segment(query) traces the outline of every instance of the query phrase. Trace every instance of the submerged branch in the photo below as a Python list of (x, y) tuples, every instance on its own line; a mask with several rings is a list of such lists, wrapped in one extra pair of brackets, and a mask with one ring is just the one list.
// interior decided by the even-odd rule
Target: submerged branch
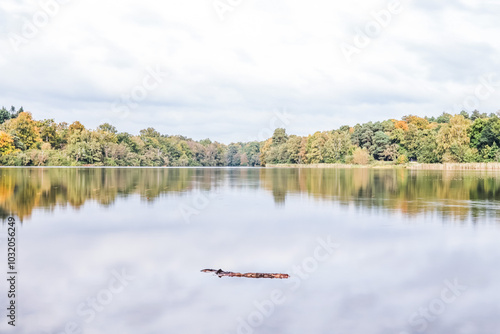
[(220, 278), (224, 276), (231, 277), (237, 277), (256, 278), (260, 278), (281, 279), (288, 279), (289, 275), (288, 274), (276, 273), (246, 273), (228, 272), (224, 271), (221, 269), (216, 270), (214, 269), (204, 269), (200, 271), (203, 272), (213, 273), (218, 276)]

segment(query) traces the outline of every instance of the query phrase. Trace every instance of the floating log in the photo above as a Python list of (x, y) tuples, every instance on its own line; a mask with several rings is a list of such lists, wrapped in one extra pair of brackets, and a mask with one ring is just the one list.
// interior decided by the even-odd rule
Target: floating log
[(214, 269), (204, 269), (200, 271), (203, 272), (212, 273), (216, 275), (220, 278), (224, 276), (229, 277), (237, 277), (256, 278), (260, 278), (281, 279), (288, 279), (289, 275), (288, 274), (276, 273), (246, 273), (228, 272), (224, 271), (221, 269), (216, 270)]

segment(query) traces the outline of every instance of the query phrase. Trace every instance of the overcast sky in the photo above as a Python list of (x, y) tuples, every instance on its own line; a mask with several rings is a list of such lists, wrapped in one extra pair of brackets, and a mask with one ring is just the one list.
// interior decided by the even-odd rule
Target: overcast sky
[(318, 130), (331, 130), (343, 125), (401, 117), (408, 114), (436, 116), (444, 111), (455, 112), (477, 109), (489, 113), (500, 110), (500, 0), (462, 0), (439, 2), (431, 0), (395, 1), (361, 0), (339, 1), (255, 0), (117, 1), (75, 0), (1, 0), (0, 8), (0, 105), (22, 107), (32, 113), (36, 119), (53, 118), (58, 122), (80, 120), (86, 127), (93, 128), (104, 122), (112, 123), (120, 130), (136, 134), (141, 129), (152, 126), (164, 134), (181, 134), (197, 140), (208, 137), (225, 143), (266, 138), (274, 127), (285, 127), (290, 134), (308, 135)]

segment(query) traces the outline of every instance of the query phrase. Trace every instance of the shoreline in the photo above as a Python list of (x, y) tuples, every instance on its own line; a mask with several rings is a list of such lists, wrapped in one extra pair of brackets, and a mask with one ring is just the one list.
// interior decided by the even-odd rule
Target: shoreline
[(398, 164), (383, 164), (377, 163), (364, 165), (344, 164), (268, 164), (265, 166), (102, 166), (92, 165), (70, 166), (59, 166), (55, 165), (47, 166), (10, 166), (0, 165), (0, 168), (9, 168), (42, 169), (59, 168), (82, 169), (89, 168), (114, 169), (118, 169), (122, 168), (129, 169), (139, 168), (144, 169), (194, 169), (198, 168), (215, 169), (229, 169), (234, 168), (243, 169), (286, 168), (331, 169), (398, 169), (421, 170), (454, 170), (471, 171), (475, 170), (480, 171), (500, 171), (500, 163), (493, 162), (487, 163), (411, 163), (396, 165)]
[(374, 164), (362, 165), (340, 164), (270, 164), (266, 165), (266, 168), (326, 168), (349, 169), (363, 168), (366, 169), (400, 169), (423, 170), (491, 170), (500, 171), (500, 163), (494, 162), (487, 163), (410, 163), (398, 165), (392, 164)]

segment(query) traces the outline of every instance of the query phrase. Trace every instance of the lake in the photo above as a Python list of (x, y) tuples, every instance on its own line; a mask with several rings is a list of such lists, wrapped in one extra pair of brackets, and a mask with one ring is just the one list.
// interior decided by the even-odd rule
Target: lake
[[(212, 168), (0, 168), (1, 266), (7, 276), (7, 240), (8, 216), (14, 216), (17, 221), (17, 317), (15, 331), (7, 323), (6, 310), (1, 315), (0, 332), (27, 333), (390, 333), (398, 334), (419, 333), (498, 333), (500, 329), (500, 173), (476, 171), (415, 171), (402, 169)], [(238, 272), (287, 273), (290, 279), (221, 278), (199, 271), (207, 268)], [(2, 279), (0, 297), (3, 311), (7, 306), (7, 282)]]

